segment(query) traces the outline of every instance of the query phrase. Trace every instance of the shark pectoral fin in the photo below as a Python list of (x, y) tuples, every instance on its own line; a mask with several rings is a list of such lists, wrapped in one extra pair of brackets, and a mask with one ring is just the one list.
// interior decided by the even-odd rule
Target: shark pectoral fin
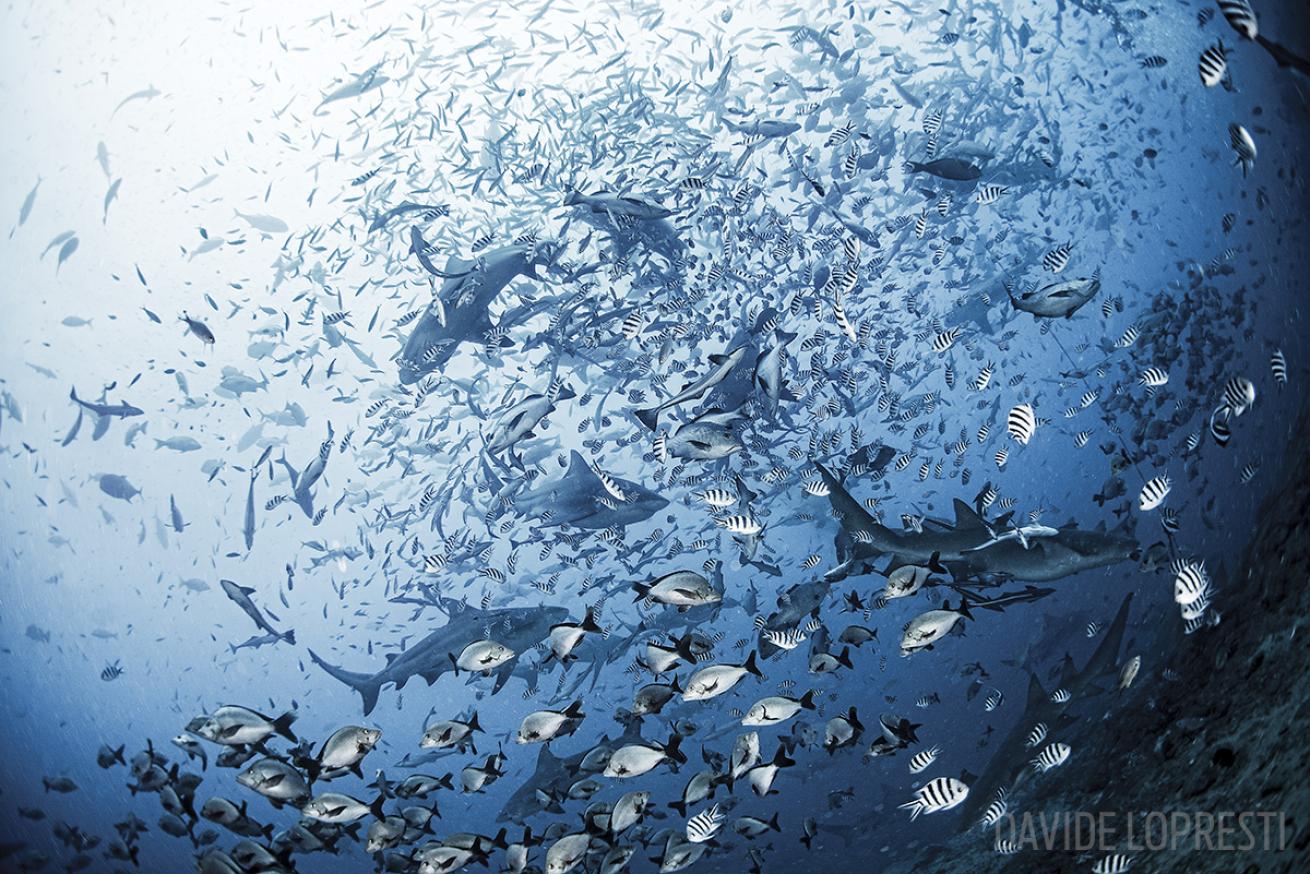
[(987, 532), (990, 526), (969, 506), (957, 498), (953, 504), (955, 516), (955, 527), (956, 531), (963, 530), (980, 529)]

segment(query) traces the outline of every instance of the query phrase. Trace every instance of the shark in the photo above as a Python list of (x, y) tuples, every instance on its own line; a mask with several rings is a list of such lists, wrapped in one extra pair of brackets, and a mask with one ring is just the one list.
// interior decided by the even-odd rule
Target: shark
[(515, 509), (526, 515), (544, 517), (539, 524), (550, 526), (568, 524), (587, 529), (599, 530), (641, 522), (669, 504), (667, 499), (635, 482), (611, 476), (612, 483), (617, 485), (624, 496), (623, 501), (612, 496), (594, 469), (573, 449), (566, 471), (560, 478), (544, 483), (515, 499)]
[(832, 509), (841, 521), (842, 530), (837, 539), (839, 566), (827, 573), (826, 579), (839, 580), (854, 572), (867, 572), (869, 559), (883, 555), (892, 556), (892, 568), (908, 565), (922, 565), (936, 559), (958, 577), (986, 575), (1036, 582), (1055, 581), (1083, 571), (1111, 565), (1133, 558), (1139, 548), (1134, 540), (1101, 530), (1081, 530), (1071, 523), (1057, 529), (1055, 534), (1028, 541), (1027, 547), (1016, 539), (995, 541), (995, 527), (957, 497), (953, 503), (954, 523), (925, 519), (922, 531), (895, 531), (878, 523), (849, 493), (827, 467), (815, 464), (828, 490)]
[[(294, 645), (296, 642), (294, 630), (290, 629), (284, 632), (279, 631), (273, 627), (260, 609), (253, 601), (250, 596), (257, 591), (252, 587), (246, 587), (227, 579), (223, 579), (219, 581), (224, 592), (255, 624), (259, 629), (265, 632), (272, 638), (271, 642), (282, 641)], [(246, 645), (256, 646), (261, 645), (247, 641)]]
[(1027, 746), (1028, 733), (1040, 722), (1048, 726), (1048, 737), (1056, 736), (1075, 720), (1065, 712), (1079, 701), (1113, 688), (1119, 667), (1118, 655), (1125, 633), (1133, 596), (1131, 592), (1124, 597), (1114, 619), (1107, 628), (1092, 655), (1081, 670), (1077, 669), (1069, 655), (1064, 655), (1058, 687), (1071, 693), (1067, 703), (1054, 702), (1036, 676), (1029, 671), (1029, 683), (1024, 711), (1010, 733), (998, 747), (981, 775), (971, 783), (968, 797), (959, 810), (958, 830), (965, 831), (976, 826), (982, 813), (993, 800), (998, 789), (1010, 790), (1022, 783), (1025, 773), (1032, 773), (1029, 764), (1035, 750)]
[(589, 756), (595, 759), (602, 755), (597, 751), (606, 750), (612, 752), (629, 743), (643, 743), (638, 724), (633, 723), (615, 740), (604, 734), (595, 746), (576, 754), (564, 757), (557, 756), (545, 745), (541, 746), (534, 771), (508, 799), (497, 817), (497, 822), (522, 822), (529, 817), (558, 807), (560, 800), (566, 798), (569, 787), (584, 775), (581, 765)]
[[(356, 690), (361, 696), (364, 716), (375, 708), (382, 687), (390, 682), (399, 691), (414, 676), (422, 677), (431, 687), (444, 673), (455, 671), (455, 658), (468, 644), (483, 638), (488, 628), (496, 641), (521, 655), (549, 636), (551, 626), (564, 622), (570, 614), (565, 607), (523, 607), (482, 610), (448, 599), (438, 599), (448, 616), (448, 622), (399, 653), (388, 654), (385, 666), (373, 673), (355, 672), (330, 664), (310, 649), (310, 658), (329, 675)], [(502, 688), (515, 670), (517, 658), (513, 658), (495, 670), (494, 694)]]
[[(401, 384), (414, 384), (427, 374), (442, 369), (463, 343), (486, 345), (496, 334), (489, 316), (489, 308), (509, 283), (521, 276), (539, 279), (538, 268), (553, 264), (555, 248), (552, 244), (539, 242), (501, 247), (484, 252), (472, 260), (451, 256), (440, 270), (430, 260), (430, 247), (416, 228), (411, 228), (411, 250), (428, 273), (444, 280), (433, 305), (427, 308), (408, 338), (399, 357)], [(501, 325), (512, 324), (532, 313), (508, 312), (502, 316)], [(500, 338), (499, 345), (509, 345), (509, 338)]]
[[(333, 443), (334, 433), (329, 422), (328, 434), (318, 453), (303, 470), (297, 471), (284, 455), (276, 461), (286, 469), (293, 490), (292, 499), (300, 508), (307, 518), (313, 518), (315, 514), (314, 507), (313, 488), (325, 471)], [(253, 531), (253, 481), (252, 483), (250, 524)], [(249, 537), (253, 543), (253, 533)]]

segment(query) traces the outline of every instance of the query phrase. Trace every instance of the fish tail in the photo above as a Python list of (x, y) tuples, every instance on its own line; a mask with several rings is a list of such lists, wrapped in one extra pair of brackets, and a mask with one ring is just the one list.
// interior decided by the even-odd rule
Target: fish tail
[(382, 682), (374, 676), (366, 674), (349, 671), (327, 663), (310, 650), (309, 655), (316, 664), (331, 676), (343, 683), (352, 687), (362, 696), (364, 715), (368, 715), (376, 706)]

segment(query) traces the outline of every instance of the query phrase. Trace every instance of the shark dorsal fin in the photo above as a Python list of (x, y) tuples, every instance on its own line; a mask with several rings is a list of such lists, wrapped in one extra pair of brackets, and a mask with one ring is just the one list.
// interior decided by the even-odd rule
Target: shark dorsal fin
[(954, 501), (955, 526), (956, 530), (965, 530), (976, 529), (987, 530), (988, 526), (985, 522), (975, 511), (957, 497)]
[(585, 483), (594, 488), (603, 488), (598, 476), (577, 450), (571, 450), (569, 465), (565, 475), (565, 479), (581, 483)]

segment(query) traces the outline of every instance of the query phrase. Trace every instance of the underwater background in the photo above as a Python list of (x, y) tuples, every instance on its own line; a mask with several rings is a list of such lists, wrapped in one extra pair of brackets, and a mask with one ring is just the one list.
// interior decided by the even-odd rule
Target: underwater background
[[(1303, 466), (1306, 78), (1289, 54), (1310, 46), (1297, 4), (1255, 3), (1261, 41), (1244, 37), (1239, 3), (998, 0), (936, 3), (684, 3), (12, 4), (2, 12), (4, 303), (0, 324), (0, 828), (5, 870), (422, 871), (469, 865), (521, 870), (496, 834), (545, 836), (525, 860), (542, 871), (558, 839), (590, 832), (572, 864), (592, 872), (724, 865), (727, 870), (1090, 870), (1107, 852), (1004, 852), (977, 819), (1004, 788), (1007, 810), (1208, 809), (1288, 811), (1285, 847), (1241, 860), (1290, 871), (1306, 848), (1304, 638), (1295, 632), (1303, 581)], [(333, 731), (352, 724), (382, 731), (360, 768), (313, 784), (368, 803), (411, 774), (452, 775), (454, 786), (408, 801), (386, 791), (385, 812), (435, 802), (441, 817), (368, 854), (369, 810), (353, 830), (301, 821), (302, 799), (278, 807), (242, 783), (197, 720), (230, 703), (273, 717), (292, 710), (300, 751), (278, 734), (244, 752), (311, 771)], [(548, 625), (597, 619), (565, 665), (539, 632), (493, 677), (452, 670), (465, 645), (512, 634), (496, 610)], [(760, 731), (760, 761), (789, 756), (765, 797), (724, 776), (753, 702), (810, 691), (815, 708)], [(763, 672), (709, 702), (680, 699), (635, 721), (633, 696), (647, 683), (689, 680), (688, 639), (706, 665), (756, 658)], [(954, 561), (932, 548), (914, 560), (861, 538), (876, 524), (910, 540), (960, 526), (956, 499), (988, 521)], [(622, 781), (578, 768), (597, 744), (669, 743), (687, 757)], [(402, 689), (383, 683), (374, 709), (351, 684), (443, 627), (450, 633)], [(1036, 528), (1094, 534), (1093, 554), (1030, 576), (988, 564), (999, 552), (1036, 565), (1062, 537)], [(902, 655), (905, 624), (965, 597), (973, 612), (927, 649)], [(523, 718), (579, 700), (586, 718), (546, 748), (514, 741)], [(243, 837), (199, 813), (213, 796), (246, 803), (269, 855), (231, 850)], [(688, 569), (710, 586), (688, 610), (643, 599), (633, 585)], [(1234, 854), (1132, 852), (1136, 870), (1230, 870)], [(426, 726), (477, 713), (476, 752), (419, 748)], [(961, 779), (969, 798), (915, 818), (900, 808), (933, 777)], [(1063, 281), (1095, 293), (1067, 318), (1035, 317), (1023, 304)], [(1046, 713), (1049, 740), (1070, 745), (1068, 764), (1034, 775), (1024, 735)], [(649, 789), (652, 809), (630, 832), (608, 834), (598, 807)], [(1179, 614), (1178, 580), (1203, 565), (1209, 609), (1191, 626)], [(461, 832), (486, 836), (449, 867), (425, 867), (421, 852)], [(187, 771), (203, 778), (172, 813), (143, 775), (157, 765), (173, 788)], [(914, 743), (870, 755), (883, 715), (919, 724)], [(705, 391), (645, 417), (736, 349), (746, 352)], [(879, 597), (897, 566), (920, 567), (932, 582), (907, 598)], [(715, 841), (689, 841), (688, 819), (720, 802), (726, 819)], [(499, 779), (463, 792), (461, 770), (502, 751)], [(645, 645), (681, 641), (684, 661), (656, 677)], [(854, 706), (862, 729), (829, 752), (824, 731)], [(1190, 789), (1163, 777), (1177, 761), (1218, 776)], [(671, 809), (702, 771), (715, 794)], [(779, 827), (748, 838), (734, 824), (777, 815)], [(839, 639), (851, 624), (879, 632), (860, 646)], [(259, 625), (220, 581), (246, 587)], [(921, 774), (906, 763), (930, 747), (940, 752)], [(780, 654), (768, 634), (804, 636)]]

